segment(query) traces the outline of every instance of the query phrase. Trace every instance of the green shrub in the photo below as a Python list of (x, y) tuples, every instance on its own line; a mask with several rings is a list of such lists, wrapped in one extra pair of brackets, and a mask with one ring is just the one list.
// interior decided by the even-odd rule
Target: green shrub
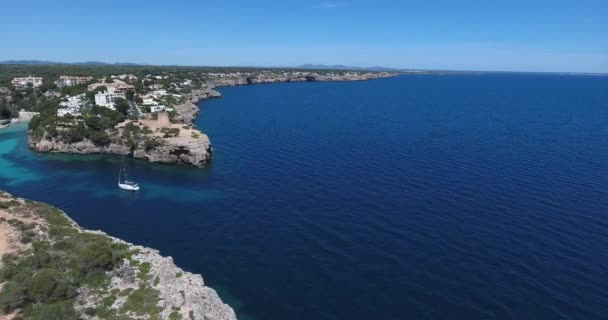
[[(58, 281), (55, 276), (55, 270), (50, 269), (46, 269), (42, 269), (35, 273), (29, 282), (27, 287), (28, 297), (30, 299), (37, 303), (44, 302), (51, 300), (57, 296), (63, 297), (66, 293), (61, 291), (64, 287), (59, 285)], [(59, 289), (59, 293), (55, 291)]]
[[(4, 255), (3, 266), (0, 272), (0, 281), (5, 283), (0, 294), (0, 310), (5, 314), (17, 309), (24, 310), (24, 319), (77, 319), (73, 306), (76, 289), (85, 286), (95, 288), (107, 281), (105, 272), (116, 268), (123, 260), (133, 254), (126, 245), (115, 243), (105, 236), (97, 234), (78, 232), (62, 212), (50, 206), (29, 201), (26, 204), (33, 212), (46, 220), (52, 243), (36, 240), (32, 242), (30, 253), (23, 255)], [(34, 224), (26, 224), (17, 220), (8, 220), (26, 236), (33, 232)], [(114, 295), (105, 298), (103, 302), (106, 307), (113, 304)]]
[(116, 301), (116, 297), (112, 295), (108, 296), (103, 298), (103, 305), (106, 307), (111, 307), (114, 303)]
[(143, 280), (146, 280), (151, 269), (151, 264), (148, 262), (144, 262), (139, 265), (139, 270), (138, 277)]
[(153, 150), (162, 145), (162, 142), (161, 142), (154, 138), (146, 138), (144, 141), (144, 149), (147, 151)]
[(54, 303), (44, 304), (36, 304), (32, 309), (25, 312), (25, 318), (29, 320), (64, 320), (79, 319), (73, 306), (73, 302), (65, 300), (67, 301), (59, 301)]
[(123, 290), (117, 295), (121, 297), (128, 296), (133, 290), (133, 288), (127, 288)]
[(17, 283), (13, 282), (9, 282), (4, 285), (0, 294), (0, 306), (2, 313), (6, 314), (13, 310), (23, 306), (27, 298), (26, 289), (25, 287)]
[(75, 126), (71, 128), (66, 129), (59, 132), (58, 135), (61, 140), (62, 141), (66, 143), (73, 143), (83, 141), (85, 137), (85, 129), (84, 124), (80, 123)]
[(87, 139), (91, 140), (95, 145), (103, 146), (108, 145), (111, 141), (109, 135), (104, 131), (95, 130), (87, 127), (85, 135)]
[(163, 309), (158, 305), (159, 299), (159, 291), (154, 289), (148, 288), (140, 288), (131, 292), (123, 306), (121, 311), (125, 312), (129, 311), (133, 312), (138, 315), (154, 315), (159, 313)]
[(164, 133), (164, 137), (166, 138), (171, 137), (175, 137), (179, 136), (180, 130), (179, 128), (169, 128), (165, 127), (160, 130), (161, 133)]
[(179, 320), (181, 319), (181, 315), (177, 311), (173, 311), (169, 316), (169, 320)]

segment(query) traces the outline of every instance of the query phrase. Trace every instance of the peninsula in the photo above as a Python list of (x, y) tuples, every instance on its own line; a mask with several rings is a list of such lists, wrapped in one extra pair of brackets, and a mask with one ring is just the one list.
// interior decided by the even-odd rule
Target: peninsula
[(34, 151), (82, 154), (114, 154), (134, 157), (157, 163), (176, 163), (202, 167), (208, 163), (213, 155), (210, 138), (192, 124), (200, 111), (196, 104), (202, 100), (222, 97), (217, 87), (287, 82), (343, 81), (361, 81), (389, 77), (394, 74), (383, 72), (374, 72), (333, 70), (227, 69), (150, 67), (24, 66), (20, 69), (12, 65), (14, 78), (0, 78), (0, 84), (11, 82), (7, 87), (0, 87), (0, 114), (7, 118), (14, 117), (18, 113), (36, 114), (31, 119), (28, 132), (28, 145)]
[(237, 319), (233, 309), (222, 302), (215, 290), (205, 286), (201, 276), (187, 272), (177, 267), (170, 257), (162, 257), (157, 250), (131, 244), (98, 231), (84, 230), (61, 211), (46, 204), (14, 197), (0, 190), (0, 313), (2, 319), (16, 319), (21, 318), (37, 320), (58, 319), (208, 319), (228, 320)]

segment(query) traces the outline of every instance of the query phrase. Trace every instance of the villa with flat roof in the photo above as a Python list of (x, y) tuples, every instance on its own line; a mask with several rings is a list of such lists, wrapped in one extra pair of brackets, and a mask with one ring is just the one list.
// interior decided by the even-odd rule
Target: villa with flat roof
[(63, 75), (56, 81), (55, 82), (56, 85), (61, 87), (64, 86), (72, 86), (82, 84), (90, 81), (94, 78), (92, 77), (87, 77), (69, 76)]
[(15, 77), (11, 82), (12, 85), (19, 88), (23, 88), (27, 87), (27, 86), (30, 82), (34, 88), (38, 87), (42, 85), (43, 78), (41, 77), (35, 77), (29, 76), (27, 77)]
[(100, 92), (96, 94), (95, 95), (95, 103), (100, 106), (102, 106), (115, 110), (114, 103), (117, 98), (126, 98), (126, 97), (125, 93), (121, 92), (117, 92), (109, 89), (109, 90), (104, 92)]

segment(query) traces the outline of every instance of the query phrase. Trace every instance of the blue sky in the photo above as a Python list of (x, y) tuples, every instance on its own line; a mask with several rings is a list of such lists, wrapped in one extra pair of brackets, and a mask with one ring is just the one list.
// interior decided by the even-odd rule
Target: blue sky
[(460, 0), (456, 1), (383, 1), (332, 0), (326, 1), (127, 1), (64, 1), (14, 1), (0, 0), (0, 60), (31, 59), (71, 62), (80, 61), (131, 62), (155, 64), (292, 66), (306, 63), (368, 66), (377, 65), (402, 68), (480, 70), (603, 72), (608, 72), (608, 0), (598, 1), (529, 0), (491, 1)]

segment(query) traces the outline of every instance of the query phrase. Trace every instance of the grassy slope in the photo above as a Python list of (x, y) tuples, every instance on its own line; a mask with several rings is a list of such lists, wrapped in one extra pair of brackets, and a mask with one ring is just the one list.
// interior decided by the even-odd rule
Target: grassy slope
[[(158, 305), (158, 291), (145, 285), (144, 280), (138, 289), (121, 292), (108, 292), (108, 272), (117, 268), (134, 253), (128, 245), (114, 241), (105, 235), (82, 231), (59, 210), (46, 204), (30, 201), (14, 200), (3, 195), (0, 207), (10, 218), (0, 217), (0, 223), (19, 231), (22, 253), (4, 255), (0, 272), (0, 282), (4, 282), (0, 296), (0, 314), (17, 314), (25, 319), (78, 319), (83, 316), (75, 307), (80, 290), (85, 289), (101, 297), (101, 303), (84, 309), (84, 315), (88, 317), (96, 316), (102, 319), (128, 319), (137, 318), (156, 319), (161, 309)], [(139, 270), (138, 278), (146, 279), (146, 265), (133, 266)], [(112, 307), (117, 299), (124, 299), (119, 309)]]

